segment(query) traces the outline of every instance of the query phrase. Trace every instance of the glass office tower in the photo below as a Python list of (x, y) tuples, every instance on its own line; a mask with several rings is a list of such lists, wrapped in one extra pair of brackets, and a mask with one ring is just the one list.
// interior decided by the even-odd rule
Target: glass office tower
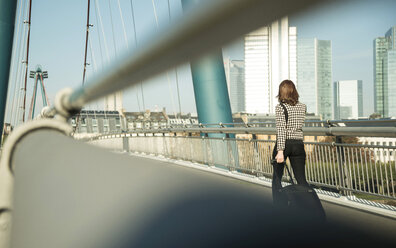
[(245, 64), (243, 60), (234, 60), (226, 59), (224, 62), (225, 71), (230, 100), (231, 109), (233, 113), (238, 112), (245, 112), (245, 77), (244, 75), (245, 71), (244, 64)]
[(307, 112), (321, 115), (322, 119), (333, 119), (333, 113), (332, 104), (333, 98), (333, 94), (331, 85), (332, 81), (332, 54), (331, 41), (325, 40), (319, 40), (315, 38), (303, 38), (298, 39), (297, 52), (297, 76), (298, 86), (297, 86), (300, 96), (300, 101), (307, 105)]
[(298, 39), (297, 52), (298, 65), (297, 68), (298, 85), (298, 89), (300, 96), (300, 101), (307, 105), (307, 112), (312, 113), (317, 113), (317, 83), (316, 76), (317, 72), (316, 59), (316, 39), (308, 39), (306, 38), (302, 39)]
[(343, 80), (334, 82), (334, 94), (333, 92), (334, 98), (334, 119), (346, 119), (351, 118), (356, 119), (363, 116), (363, 89), (362, 80)]
[(392, 27), (385, 33), (385, 38), (388, 40), (389, 44), (388, 49), (396, 49), (396, 26)]
[(374, 40), (374, 52), (373, 56), (374, 62), (373, 60), (374, 66), (374, 104), (375, 112), (379, 114), (383, 117), (388, 115), (387, 112), (388, 107), (387, 104), (387, 87), (384, 80), (384, 58), (387, 52), (388, 46), (389, 43), (385, 37), (379, 37)]
[(387, 87), (387, 108), (385, 114), (386, 117), (396, 117), (396, 49), (391, 49), (393, 50), (388, 50), (384, 58), (384, 80), (385, 84)]
[[(390, 106), (390, 101), (394, 102), (394, 90), (396, 82), (394, 78), (393, 61), (394, 52), (391, 51), (396, 50), (396, 25), (387, 31), (384, 37), (379, 37), (373, 40), (373, 55), (374, 71), (373, 75), (374, 79), (374, 102), (375, 112), (379, 114), (383, 117), (388, 117), (394, 115), (394, 105)], [(388, 75), (389, 72), (393, 75)]]
[(246, 112), (251, 113), (274, 113), (277, 102), (276, 97), (278, 93), (278, 89), (280, 82), (286, 79), (290, 79), (297, 84), (297, 70), (296, 65), (297, 49), (296, 45), (297, 41), (297, 31), (295, 27), (288, 27), (288, 18), (286, 17), (274, 22), (270, 25), (259, 29), (245, 36), (245, 104)]

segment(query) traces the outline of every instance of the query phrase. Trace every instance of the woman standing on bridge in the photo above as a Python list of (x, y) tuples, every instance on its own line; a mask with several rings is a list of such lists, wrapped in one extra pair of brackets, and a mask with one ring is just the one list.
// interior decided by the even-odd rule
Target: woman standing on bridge
[(299, 95), (295, 86), (291, 80), (283, 80), (279, 86), (278, 100), (279, 102), (275, 109), (276, 115), (277, 140), (273, 152), (273, 157), (276, 161), (273, 165), (273, 171), (272, 191), (274, 204), (279, 205), (284, 205), (287, 201), (280, 192), (281, 187), (281, 180), (283, 175), (286, 158), (289, 158), (294, 174), (298, 184), (308, 185), (305, 175), (305, 164), (306, 154), (304, 148), (302, 128), (305, 120), (306, 110), (306, 105), (298, 101)]

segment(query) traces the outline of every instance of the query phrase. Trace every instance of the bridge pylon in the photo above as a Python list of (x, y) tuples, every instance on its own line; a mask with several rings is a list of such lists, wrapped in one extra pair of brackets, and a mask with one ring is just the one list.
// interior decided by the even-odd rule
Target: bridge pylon
[(48, 95), (47, 95), (44, 84), (44, 79), (48, 78), (48, 72), (46, 71), (42, 71), (41, 65), (37, 65), (35, 71), (30, 71), (30, 75), (29, 77), (34, 79), (34, 86), (32, 98), (29, 113), (28, 119), (31, 120), (34, 118), (34, 115), (36, 103), (37, 94), (38, 86), (40, 87), (41, 91), (42, 100), (43, 106), (44, 107), (49, 105)]

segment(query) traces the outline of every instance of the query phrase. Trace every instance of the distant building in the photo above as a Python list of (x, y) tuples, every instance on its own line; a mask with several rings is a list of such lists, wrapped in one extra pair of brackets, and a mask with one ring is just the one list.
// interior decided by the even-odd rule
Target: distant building
[(244, 77), (245, 71), (245, 64), (243, 60), (236, 60), (224, 59), (224, 65), (228, 88), (232, 113), (245, 111), (245, 75)]
[(379, 147), (369, 148), (370, 153), (373, 157), (376, 162), (380, 162), (384, 163), (393, 162), (395, 161), (395, 149), (392, 148), (388, 149), (387, 146), (393, 147), (396, 146), (396, 138), (376, 137), (357, 137), (359, 138), (359, 142), (366, 145), (377, 146), (383, 146), (384, 148)]
[(395, 96), (396, 80), (396, 74), (395, 70), (396, 66), (396, 59), (395, 55), (396, 47), (396, 25), (387, 31), (384, 37), (379, 37), (374, 40), (373, 45), (374, 73), (374, 102), (375, 112), (380, 114), (383, 117), (395, 116), (396, 112)]
[(288, 18), (285, 17), (280, 20), (275, 21), (270, 25), (259, 29), (246, 35), (245, 38), (245, 111), (251, 113), (274, 113), (277, 102), (276, 95), (277, 97), (279, 84), (286, 79), (290, 79), (297, 84), (297, 31), (296, 27), (289, 27), (288, 22)]
[(351, 118), (356, 119), (363, 116), (363, 86), (361, 80), (343, 80), (334, 82), (333, 90), (334, 100), (334, 119), (346, 119)]
[(105, 97), (104, 109), (107, 111), (117, 111), (121, 112), (123, 108), (123, 92), (121, 91), (119, 92), (117, 92), (114, 94), (109, 95)]
[(387, 112), (385, 112), (387, 117), (395, 117), (396, 115), (396, 49), (391, 49), (393, 50), (388, 50), (385, 56), (384, 57), (384, 84), (387, 88)]
[[(75, 116), (71, 118), (70, 122), (72, 126), (77, 134), (97, 134), (118, 133), (130, 131), (138, 129), (156, 129), (179, 125), (198, 125), (198, 118), (189, 113), (187, 114), (167, 115), (165, 109), (161, 111), (152, 112), (148, 110), (144, 112), (128, 112), (108, 111), (86, 110), (81, 111), (79, 117)], [(76, 124), (78, 119), (78, 125)]]
[(388, 49), (392, 49), (395, 50), (396, 48), (396, 26), (394, 26), (390, 28), (385, 34), (385, 38), (388, 39), (389, 45)]
[(166, 114), (165, 110), (157, 112), (152, 112), (148, 110), (144, 111), (146, 112), (128, 112), (122, 113), (126, 120), (127, 126), (126, 132), (127, 131), (138, 129), (154, 129), (163, 128), (167, 126), (168, 122), (168, 117)]
[[(108, 111), (86, 110), (82, 110), (79, 116), (72, 117), (70, 121), (72, 126), (75, 130), (75, 133), (89, 133), (94, 134), (116, 132), (120, 132), (124, 126), (122, 126), (121, 117), (118, 111)], [(78, 125), (76, 124), (78, 119)]]
[(333, 119), (333, 108), (332, 103), (333, 97), (331, 83), (332, 85), (332, 54), (331, 41), (327, 40), (319, 40), (315, 38), (299, 38), (297, 45), (297, 62), (298, 60), (297, 69), (297, 88), (300, 95), (300, 101), (307, 105), (307, 112), (316, 114), (322, 116), (322, 119)]
[(180, 115), (179, 114), (175, 115), (170, 114), (169, 116), (168, 114), (168, 125), (170, 126), (189, 125), (198, 125), (199, 123), (197, 115), (193, 115), (189, 113), (188, 114), (184, 114)]

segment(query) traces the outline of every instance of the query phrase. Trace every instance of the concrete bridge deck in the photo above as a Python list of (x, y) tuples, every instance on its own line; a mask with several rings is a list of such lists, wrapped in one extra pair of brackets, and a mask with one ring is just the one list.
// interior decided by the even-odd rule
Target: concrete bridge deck
[[(278, 246), (333, 247), (341, 244), (361, 246), (388, 245), (396, 243), (394, 232), (396, 228), (396, 222), (394, 218), (382, 216), (328, 202), (323, 202), (329, 222), (324, 224), (315, 223), (309, 217), (274, 209), (271, 203), (271, 190), (265, 186), (217, 174), (182, 166), (167, 162), (123, 154), (116, 154), (63, 136), (55, 132), (37, 131), (18, 145), (14, 155), (15, 181), (12, 241), (13, 247), (213, 247), (247, 247)], [(46, 141), (38, 148), (37, 141), (45, 137)], [(50, 149), (56, 145), (65, 149)], [(28, 159), (23, 154), (32, 154)]]

